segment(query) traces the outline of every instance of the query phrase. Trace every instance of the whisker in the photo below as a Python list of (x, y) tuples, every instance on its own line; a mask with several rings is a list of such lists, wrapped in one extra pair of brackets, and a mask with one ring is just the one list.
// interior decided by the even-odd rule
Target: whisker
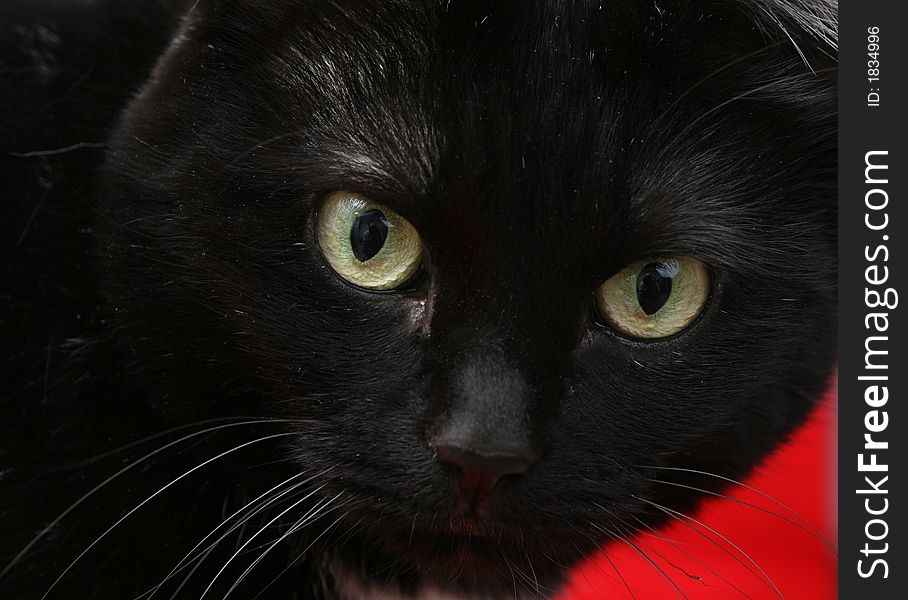
[(518, 600), (518, 596), (517, 581), (514, 569), (511, 564), (499, 543), (499, 548), (500, 554), (502, 558), (509, 570), (511, 574), (512, 578), (513, 592), (514, 596), (514, 600)]
[(684, 472), (712, 477), (741, 487), (757, 494), (783, 508), (803, 523), (807, 528), (813, 532), (837, 553), (837, 550), (833, 544), (819, 532), (811, 522), (786, 504), (772, 496), (758, 489), (739, 481), (720, 475), (700, 470), (675, 467), (671, 467), (648, 465), (636, 466), (639, 469), (653, 469), (660, 470)]
[[(282, 576), (303, 556), (307, 553), (318, 540), (326, 534), (351, 512), (349, 510), (341, 515), (333, 522), (318, 536), (295, 558), (276, 576), (252, 599), (256, 600)], [(363, 521), (360, 519), (354, 526), (354, 527)]]
[(517, 563), (512, 561), (511, 563), (514, 570), (518, 576), (520, 580), (521, 587), (528, 591), (532, 591), (532, 587), (534, 583), (534, 581)]
[[(257, 418), (253, 417), (220, 417), (184, 424), (162, 431), (147, 436), (138, 440), (133, 441), (111, 450), (95, 455), (90, 458), (74, 462), (66, 463), (53, 468), (47, 471), (53, 473), (66, 470), (83, 468), (105, 459), (139, 446), (182, 430), (202, 425), (220, 422), (241, 420), (239, 419), (253, 420)], [(258, 419), (254, 422), (261, 422)]]
[[(702, 577), (690, 573), (667, 558), (651, 546), (646, 545), (649, 549), (670, 566), (680, 571), (689, 578), (705, 583)], [(615, 519), (621, 523), (630, 531), (639, 531), (639, 528), (634, 526), (612, 511), (599, 504), (594, 502), (595, 506), (606, 512)], [(656, 536), (661, 538), (686, 555), (690, 557), (690, 555), (676, 546), (676, 545), (663, 536)], [(650, 530), (655, 531), (647, 525), (640, 519), (634, 515), (629, 515)], [(644, 545), (641, 539), (640, 541), (641, 545)]]
[(668, 558), (651, 545), (645, 543), (638, 538), (637, 543), (643, 548), (645, 548), (654, 554), (668, 565), (674, 569), (681, 572), (686, 577), (709, 587), (703, 577), (689, 572), (684, 568)]
[(182, 590), (187, 584), (195, 573), (205, 561), (210, 554), (215, 550), (216, 546), (212, 544), (206, 551), (195, 563), (193, 567), (180, 583), (180, 584), (171, 596), (169, 600), (176, 600)]
[(273, 518), (255, 533), (245, 542), (239, 548), (224, 564), (212, 579), (198, 600), (202, 600), (211, 589), (220, 576), (237, 556), (254, 540), (262, 533), (286, 514), (313, 495), (321, 490), (325, 486), (323, 484), (284, 510)]
[(742, 549), (732, 542), (726, 537), (712, 528), (689, 516), (651, 501), (632, 495), (631, 497), (651, 505), (664, 512), (675, 517), (680, 521), (688, 520), (709, 531), (724, 541), (748, 560), (762, 575), (762, 580), (769, 585), (780, 598), (784, 598), (778, 588), (772, 580), (758, 564), (746, 553)]
[(408, 544), (408, 546), (412, 546), (413, 539), (415, 532), (416, 524), (420, 511), (417, 510), (414, 515), (411, 526), (410, 534)]
[(171, 442), (151, 452), (131, 463), (106, 479), (84, 494), (43, 528), (25, 547), (20, 550), (0, 573), (0, 580), (46, 535), (73, 511), (106, 486), (123, 475), (164, 451), (178, 444), (195, 437), (231, 427), (235, 427), (253, 424), (268, 423), (281, 423), (286, 421), (282, 420), (259, 419), (227, 424), (209, 428), (193, 433)]
[(638, 517), (632, 514), (632, 517), (640, 523), (647, 531), (643, 533), (657, 538), (672, 546), (675, 549), (717, 577), (736, 591), (746, 598), (750, 599), (751, 597), (731, 582), (691, 553), (685, 550), (666, 536), (660, 534), (653, 528)]
[(674, 580), (650, 557), (637, 545), (632, 542), (624, 533), (617, 533), (608, 528), (604, 528), (594, 523), (590, 522), (593, 526), (611, 537), (622, 541), (629, 546), (648, 562), (659, 573), (663, 580), (667, 582), (672, 590), (674, 596), (677, 597), (679, 593), (683, 599), (687, 597)]
[[(169, 600), (175, 600), (179, 597), (179, 593), (192, 577), (201, 565), (214, 550), (220, 542), (239, 526), (231, 527), (231, 531), (226, 532), (214, 543), (210, 544), (201, 556), (195, 560), (193, 567), (181, 583)], [(262, 513), (271, 503), (270, 502), (258, 508), (252, 513), (242, 520), (242, 525), (239, 535), (240, 539), (245, 531), (246, 523), (255, 516)], [(181, 570), (189, 566), (187, 563)], [(292, 489), (298, 489), (297, 485)], [(291, 496), (291, 500), (297, 497)]]
[[(264, 558), (272, 549), (276, 547), (289, 536), (299, 531), (322, 516), (339, 508), (330, 506), (344, 492), (340, 492), (334, 497), (323, 504), (319, 509), (309, 516), (304, 516), (299, 520), (284, 534), (276, 540), (254, 560), (231, 586), (224, 596), (224, 600), (236, 589), (245, 578)], [(324, 531), (312, 541), (303, 554), (348, 513), (344, 513)], [(268, 584), (269, 586), (288, 570), (293, 563), (289, 563), (274, 580)]]
[[(540, 596), (541, 587), (539, 583), (537, 575), (533, 566), (532, 561), (528, 553), (524, 550), (524, 555), (526, 558), (529, 569), (533, 579), (533, 583), (535, 588), (535, 594), (538, 599)], [(547, 592), (552, 592), (553, 590), (546, 589)]]
[(667, 514), (702, 537), (711, 544), (729, 556), (755, 577), (763, 583), (767, 583), (760, 574), (758, 570), (756, 570), (750, 565), (744, 562), (741, 558), (709, 536), (705, 533), (697, 529), (677, 516), (666, 513)]
[(636, 597), (628, 583), (623, 575), (618, 568), (616, 564), (611, 557), (607, 553), (604, 548), (599, 548), (599, 552), (603, 555), (610, 564), (629, 593), (632, 599), (636, 600)]
[[(280, 531), (286, 529), (293, 530), (298, 527), (303, 528), (311, 521), (319, 517), (324, 509), (328, 507), (333, 499), (326, 500), (320, 499), (292, 524), (288, 525), (284, 523), (276, 523), (268, 528)], [(269, 540), (243, 550), (242, 555), (255, 553), (272, 545), (274, 541)], [(279, 533), (277, 537), (283, 538), (286, 533)]]
[(833, 554), (837, 555), (837, 548), (827, 539), (818, 532), (802, 525), (784, 516), (758, 505), (734, 498), (724, 494), (676, 482), (654, 479), (648, 479), (648, 481), (669, 485), (692, 490), (726, 500), (755, 509), (780, 519), (803, 531), (815, 538), (826, 546)]
[(47, 597), (59, 582), (72, 568), (79, 560), (116, 527), (154, 498), (175, 484), (199, 469), (227, 455), (254, 444), (280, 437), (298, 435), (294, 432), (285, 432), (260, 438), (244, 443), (217, 455), (190, 469), (158, 490), (124, 515), (116, 522), (99, 536), (73, 560), (55, 580), (42, 597), (43, 600)]
[[(223, 597), (224, 600), (235, 590), (264, 558), (275, 548), (288, 537), (297, 531), (297, 526), (304, 522), (307, 524), (316, 520), (324, 514), (321, 510), (331, 503), (330, 501), (319, 507), (319, 511), (310, 517), (304, 516), (294, 523), (285, 533), (281, 535), (275, 540), (259, 546), (253, 550), (262, 550), (256, 557), (243, 571), (236, 580), (232, 583)], [(289, 565), (279, 573), (278, 578), (289, 569)]]
[(305, 473), (300, 472), (273, 487), (257, 497), (227, 517), (204, 537), (187, 553), (158, 585), (135, 599), (137, 600), (150, 592), (149, 598), (153, 597), (157, 590), (183, 568), (195, 560), (190, 558), (198, 549), (221, 528), (232, 521), (240, 514), (263, 499), (267, 498), (263, 505), (250, 512), (244, 519), (230, 527), (224, 534), (203, 550), (202, 554), (208, 554), (228, 536), (247, 520), (253, 517), (276, 501), (314, 479), (323, 475), (325, 472), (312, 476), (289, 487), (282, 492), (269, 498), (274, 492)]
[[(347, 532), (334, 543), (342, 547), (350, 539), (358, 532), (358, 528), (361, 523), (367, 518), (365, 517), (361, 517), (347, 529)], [(348, 502), (348, 506), (352, 505), (355, 502)], [(419, 565), (417, 564), (417, 570), (419, 569)]]

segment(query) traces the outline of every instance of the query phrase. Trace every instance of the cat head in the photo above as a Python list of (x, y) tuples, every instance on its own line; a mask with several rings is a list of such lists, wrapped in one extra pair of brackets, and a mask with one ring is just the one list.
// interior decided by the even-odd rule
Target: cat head
[[(342, 524), (358, 532), (341, 562), (392, 563), (398, 580), (476, 590), (510, 589), (509, 561), (530, 562), (540, 579), (557, 580), (566, 565), (610, 539), (696, 501), (693, 490), (653, 483), (658, 468), (688, 469), (735, 477), (743, 475), (802, 420), (829, 376), (834, 358), (836, 261), (834, 5), (800, 2), (616, 3), (332, 2), (203, 1), (194, 6), (175, 40), (122, 118), (106, 164), (103, 212), (110, 227), (102, 248), (117, 325), (161, 411), (172, 416), (246, 414), (293, 420), (284, 451), (326, 499), (344, 493), (350, 500)], [(715, 490), (716, 478), (678, 474), (677, 481)]]

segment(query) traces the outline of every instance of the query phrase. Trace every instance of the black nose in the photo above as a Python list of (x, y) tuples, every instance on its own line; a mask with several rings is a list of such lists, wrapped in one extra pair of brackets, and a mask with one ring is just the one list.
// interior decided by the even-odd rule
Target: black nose
[(461, 497), (473, 508), (489, 496), (497, 482), (504, 476), (524, 473), (536, 461), (536, 457), (528, 449), (496, 447), (471, 448), (467, 445), (454, 442), (440, 442), (434, 446), (440, 460), (459, 469), (461, 473)]

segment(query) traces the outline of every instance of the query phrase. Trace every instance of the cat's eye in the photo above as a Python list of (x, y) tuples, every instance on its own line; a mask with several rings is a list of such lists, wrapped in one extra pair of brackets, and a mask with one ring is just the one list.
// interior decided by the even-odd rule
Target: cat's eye
[(689, 257), (669, 257), (636, 262), (609, 279), (597, 289), (595, 298), (598, 311), (607, 324), (615, 330), (632, 338), (645, 339), (656, 339), (671, 336), (685, 329), (701, 314), (708, 300), (711, 288), (710, 270), (700, 261)]
[(335, 272), (350, 283), (369, 290), (384, 291), (396, 289), (406, 285), (418, 272), (422, 263), (423, 245), (419, 234), (408, 221), (387, 207), (372, 201), (356, 193), (342, 191), (333, 193), (325, 199), (319, 211), (316, 228), (318, 241), (322, 253)]

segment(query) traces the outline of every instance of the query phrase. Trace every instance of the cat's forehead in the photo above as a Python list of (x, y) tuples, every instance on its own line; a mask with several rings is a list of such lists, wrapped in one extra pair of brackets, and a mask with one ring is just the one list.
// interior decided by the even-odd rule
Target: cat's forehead
[[(794, 51), (781, 56), (741, 7), (748, 3), (622, 2), (345, 2), (286, 0), (264, 4), (228, 3), (235, 11), (212, 20), (221, 36), (198, 45), (212, 62), (231, 65), (230, 97), (254, 119), (268, 118), (265, 127), (276, 139), (293, 140), (267, 168), (293, 172), (315, 194), (351, 188), (395, 209), (413, 222), (429, 241), (448, 233), (457, 239), (500, 240), (509, 247), (543, 247), (577, 255), (601, 252), (615, 240), (637, 240), (641, 244), (618, 261), (660, 251), (728, 256), (726, 239), (715, 231), (733, 231), (754, 218), (740, 203), (772, 186), (743, 163), (741, 149), (757, 143), (768, 148), (782, 140), (774, 131), (799, 125), (785, 120), (789, 106), (779, 104), (782, 89), (798, 91), (806, 99), (818, 97), (803, 80), (796, 89), (777, 77), (759, 88), (752, 85), (762, 74), (788, 68), (793, 78), (808, 72)], [(738, 97), (772, 106), (773, 122), (750, 110), (742, 116)], [(748, 164), (769, 159), (771, 151), (747, 155)], [(454, 233), (444, 231), (454, 222), (463, 227)]]
[(617, 178), (611, 168), (630, 144), (644, 136), (646, 127), (672, 91), (689, 84), (683, 62), (673, 65), (680, 46), (668, 53), (672, 24), (684, 20), (655, 5), (638, 11), (617, 6), (613, 3), (481, 3), (452, 0), (448, 2), (343, 3), (312, 3), (290, 28), (282, 28), (281, 40), (267, 58), (276, 84), (298, 99), (290, 116), (336, 157), (378, 179), (408, 178), (402, 185), (423, 192), (443, 175), (449, 186), (476, 197), (498, 185), (533, 184), (537, 192), (550, 191), (563, 198), (566, 184), (573, 195), (583, 192), (571, 180), (597, 178), (603, 182)]
[(553, 222), (594, 222), (610, 219), (633, 194), (628, 174), (649, 174), (650, 184), (669, 163), (658, 159), (662, 149), (654, 146), (646, 152), (645, 169), (627, 169), (641, 143), (670, 144), (670, 140), (644, 142), (666, 105), (665, 99), (693, 82), (680, 53), (696, 50), (691, 31), (677, 44), (678, 28), (703, 15), (662, 7), (659, 3), (628, 7), (612, 2), (565, 3), (559, 2), (451, 2), (311, 3), (281, 35), (283, 42), (269, 54), (275, 81), (298, 99), (290, 116), (337, 167), (366, 180), (364, 187), (391, 187), (384, 201), (408, 204), (407, 216), (419, 220), (420, 213), (445, 211), (445, 217), (482, 213), (486, 223), (512, 220), (518, 208), (522, 219), (552, 222), (553, 212), (565, 218)]
[[(284, 41), (285, 67), (298, 68), (322, 84), (325, 93), (339, 92), (334, 86), (371, 88), (378, 91), (401, 83), (417, 83), (440, 104), (464, 103), (496, 112), (506, 108), (518, 118), (525, 109), (544, 101), (566, 107), (579, 104), (589, 106), (588, 97), (601, 95), (603, 86), (619, 89), (668, 69), (679, 75), (698, 63), (696, 56), (708, 54), (713, 37), (722, 38), (723, 18), (697, 9), (661, 8), (659, 4), (606, 2), (520, 2), (492, 3), (455, 0), (424, 2), (336, 2), (290, 3), (284, 18), (270, 22), (279, 29), (264, 32)], [(662, 94), (678, 81), (662, 81)], [(731, 57), (737, 50), (726, 46), (725, 53)], [(533, 101), (521, 104), (520, 99), (531, 97)]]

